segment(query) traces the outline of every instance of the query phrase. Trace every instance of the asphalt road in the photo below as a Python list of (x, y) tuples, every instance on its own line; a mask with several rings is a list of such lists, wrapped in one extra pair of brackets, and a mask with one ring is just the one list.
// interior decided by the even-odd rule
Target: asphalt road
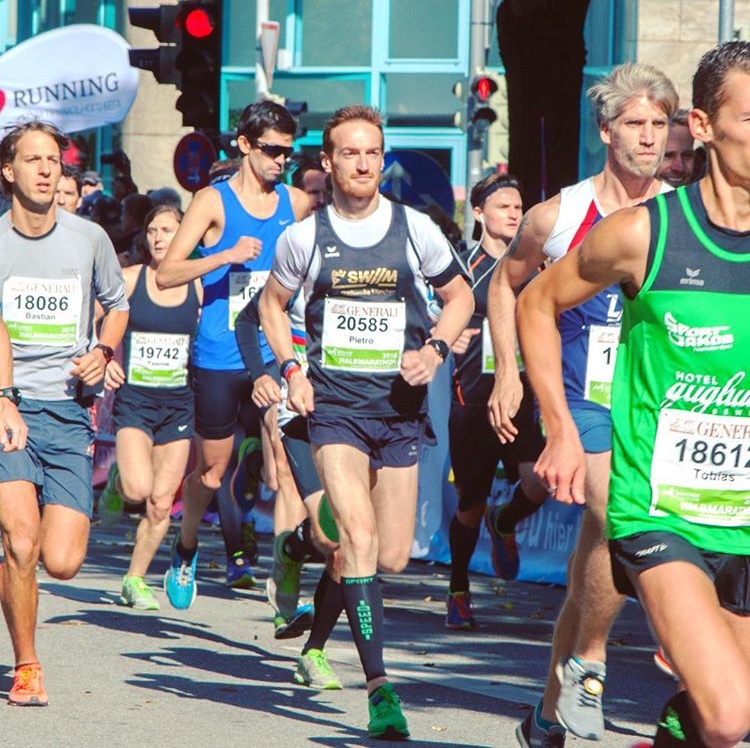
[[(75, 581), (57, 583), (41, 571), (38, 646), (51, 703), (48, 708), (7, 708), (0, 723), (0, 740), (4, 746), (28, 745), (37, 748), (115, 748), (151, 744), (166, 748), (201, 746), (332, 747), (383, 745), (366, 737), (367, 708), (361, 669), (343, 616), (326, 651), (345, 687), (342, 691), (318, 692), (293, 684), (292, 673), (303, 639), (275, 641), (262, 583), (269, 567), (270, 539), (262, 538), (258, 590), (234, 591), (224, 587), (224, 555), (218, 530), (205, 527), (198, 566), (199, 596), (189, 611), (174, 611), (159, 588), (161, 611), (141, 613), (119, 606), (117, 601), (136, 522), (128, 518), (116, 529), (93, 528), (88, 559)], [(386, 664), (400, 694), (413, 736), (409, 745), (469, 748), (517, 745), (513, 731), (539, 697), (547, 662), (552, 625), (563, 596), (561, 588), (523, 583), (503, 583), (487, 577), (473, 576), (473, 595), (481, 627), (476, 633), (449, 633), (443, 628), (447, 569), (415, 561), (403, 576), (381, 576), (386, 607)], [(652, 665), (653, 644), (638, 606), (630, 602), (612, 632), (605, 709), (607, 732), (599, 746), (628, 748), (652, 735), (658, 711), (675, 686)], [(6, 693), (11, 681), (12, 655), (7, 637), (0, 652), (0, 692)], [(312, 566), (303, 573), (303, 593), (311, 597), (321, 567)], [(167, 543), (153, 564), (152, 584), (159, 584), (167, 563)], [(569, 737), (568, 746), (596, 745)]]

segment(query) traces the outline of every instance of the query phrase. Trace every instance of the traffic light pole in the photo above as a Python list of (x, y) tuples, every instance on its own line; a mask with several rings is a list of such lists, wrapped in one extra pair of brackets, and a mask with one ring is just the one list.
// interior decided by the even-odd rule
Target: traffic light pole
[(260, 42), (262, 29), (262, 24), (269, 21), (269, 0), (256, 0), (256, 51), (255, 74), (255, 87), (256, 101), (267, 99), (269, 91), (268, 80), (263, 62), (263, 56)]
[[(486, 66), (491, 26), (490, 9), (490, 0), (471, 0), (470, 51), (469, 81)], [(471, 117), (467, 117), (467, 151), (466, 174), (466, 190), (464, 210), (464, 237), (466, 241), (470, 241), (474, 219), (469, 198), (472, 188), (482, 178), (483, 142), (481, 135), (471, 123)]]

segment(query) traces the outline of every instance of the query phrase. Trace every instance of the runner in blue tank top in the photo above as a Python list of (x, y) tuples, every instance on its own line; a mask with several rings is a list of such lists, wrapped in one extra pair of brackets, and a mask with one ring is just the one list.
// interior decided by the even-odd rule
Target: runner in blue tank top
[[(586, 508), (568, 580), (567, 596), (555, 628), (551, 664), (543, 701), (517, 729), (519, 744), (563, 746), (567, 730), (582, 738), (600, 739), (605, 729), (602, 712), (607, 636), (624, 598), (614, 589), (609, 553), (604, 533), (612, 430), (608, 407), (621, 313), (619, 293), (616, 287), (605, 289), (584, 305), (563, 314), (558, 322), (563, 341), (561, 353), (565, 394), (583, 442), (587, 463)], [(492, 279), (488, 312), (496, 357), (495, 387), (489, 401), (491, 422), (501, 440), (513, 441), (517, 431), (511, 420), (518, 410), (522, 391), (516, 360), (515, 293), (540, 263), (557, 261), (578, 243), (601, 217), (654, 196), (669, 187), (654, 177), (665, 149), (670, 118), (677, 109), (678, 96), (671, 82), (659, 70), (645, 64), (627, 64), (614, 69), (606, 78), (588, 91), (606, 149), (606, 164), (600, 173), (531, 208)]]
[[(309, 214), (309, 199), (303, 191), (276, 184), (290, 155), (297, 123), (285, 107), (265, 100), (246, 107), (238, 125), (238, 146), (242, 154), (239, 170), (231, 179), (197, 192), (157, 274), (159, 287), (173, 287), (201, 278), (204, 286), (203, 310), (194, 348), (193, 386), (195, 401), (198, 465), (185, 481), (183, 522), (174, 544), (171, 566), (165, 585), (170, 602), (177, 608), (189, 608), (196, 595), (195, 575), (198, 526), (215, 490), (219, 488), (230, 461), (241, 406), (245, 403), (256, 421), (260, 418), (250, 399), (253, 388), (239, 353), (234, 332), (235, 319), (250, 297), (262, 287), (268, 276), (277, 238), (287, 225)], [(230, 564), (235, 564), (241, 579), (251, 579), (248, 560), (239, 549), (227, 548)], [(189, 260), (196, 246), (200, 256)]]

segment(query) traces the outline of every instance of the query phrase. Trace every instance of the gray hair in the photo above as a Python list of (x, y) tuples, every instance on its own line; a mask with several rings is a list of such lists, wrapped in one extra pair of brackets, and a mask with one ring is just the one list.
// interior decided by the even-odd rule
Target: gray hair
[(621, 114), (629, 102), (644, 95), (663, 110), (671, 120), (679, 107), (679, 97), (672, 83), (666, 75), (653, 66), (642, 63), (627, 63), (614, 68), (607, 76), (588, 90), (587, 94), (593, 105), (598, 127), (608, 125)]

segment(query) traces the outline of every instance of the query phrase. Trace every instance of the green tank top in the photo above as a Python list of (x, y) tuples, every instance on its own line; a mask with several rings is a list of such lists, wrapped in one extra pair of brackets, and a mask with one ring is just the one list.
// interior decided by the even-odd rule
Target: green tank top
[(750, 303), (750, 234), (720, 229), (709, 223), (697, 183), (647, 202), (651, 223), (648, 276), (636, 298), (624, 301), (623, 326), (613, 383), (613, 448), (607, 532), (612, 539), (655, 530), (674, 532), (701, 549), (743, 555), (750, 553)]

